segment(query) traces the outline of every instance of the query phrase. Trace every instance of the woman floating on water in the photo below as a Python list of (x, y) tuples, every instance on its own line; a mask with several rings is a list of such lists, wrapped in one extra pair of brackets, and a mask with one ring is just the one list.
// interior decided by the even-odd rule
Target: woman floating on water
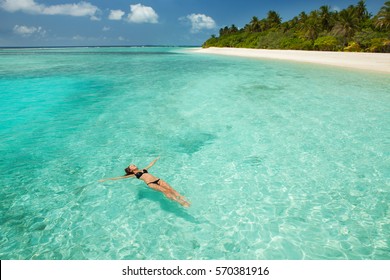
[(149, 187), (153, 189), (161, 192), (168, 198), (179, 203), (185, 207), (189, 207), (190, 203), (186, 201), (185, 197), (182, 196), (167, 183), (161, 179), (158, 178), (149, 173), (148, 174), (148, 169), (152, 167), (159, 158), (154, 159), (148, 166), (142, 169), (138, 169), (138, 167), (132, 164), (125, 168), (126, 175), (118, 177), (112, 178), (103, 179), (98, 182), (103, 182), (109, 180), (117, 180), (135, 177), (138, 179), (143, 180)]

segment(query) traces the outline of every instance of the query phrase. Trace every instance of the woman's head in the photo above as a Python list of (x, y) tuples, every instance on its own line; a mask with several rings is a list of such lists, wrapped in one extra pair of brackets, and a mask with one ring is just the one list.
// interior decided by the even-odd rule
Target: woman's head
[(134, 174), (134, 170), (138, 169), (137, 168), (136, 166), (132, 164), (133, 165), (130, 165), (126, 168), (125, 169), (126, 175), (129, 175)]

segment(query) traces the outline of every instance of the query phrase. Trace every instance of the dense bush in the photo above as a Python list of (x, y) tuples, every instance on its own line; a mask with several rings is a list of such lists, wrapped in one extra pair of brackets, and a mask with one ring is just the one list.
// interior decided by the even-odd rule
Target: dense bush
[(359, 44), (355, 42), (350, 42), (348, 46), (343, 49), (344, 51), (351, 52), (360, 52), (361, 50), (361, 48)]
[(313, 48), (313, 44), (310, 40), (306, 40), (301, 38), (295, 37), (288, 37), (290, 38), (285, 38), (281, 40), (280, 47), (280, 49), (302, 50), (312, 50)]
[(371, 40), (371, 46), (369, 47), (369, 51), (372, 52), (385, 52), (389, 53), (390, 51), (390, 40), (381, 38), (375, 38)]
[(315, 40), (314, 45), (315, 50), (326, 51), (335, 51), (339, 49), (340, 42), (334, 37), (332, 36), (322, 36), (324, 37), (320, 37)]

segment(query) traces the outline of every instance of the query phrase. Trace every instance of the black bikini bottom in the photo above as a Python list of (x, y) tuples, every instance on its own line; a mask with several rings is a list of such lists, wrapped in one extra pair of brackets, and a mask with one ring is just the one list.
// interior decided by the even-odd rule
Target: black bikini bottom
[(147, 185), (151, 184), (155, 184), (160, 185), (157, 183), (161, 180), (160, 179), (156, 179), (158, 180), (148, 183), (147, 184)]

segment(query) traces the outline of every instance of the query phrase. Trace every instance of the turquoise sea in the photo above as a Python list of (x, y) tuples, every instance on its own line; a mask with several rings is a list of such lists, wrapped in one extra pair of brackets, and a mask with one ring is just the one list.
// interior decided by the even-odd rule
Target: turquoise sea
[[(197, 54), (183, 48), (56, 48), (52, 49), (0, 49), (0, 259), (198, 259), (390, 259), (390, 75), (322, 66), (267, 60), (258, 60)], [(189, 209), (184, 208), (145, 186), (142, 181), (132, 179), (99, 183), (98, 179), (123, 175), (125, 167), (132, 162), (143, 168), (157, 156), (162, 157), (149, 172), (168, 182), (193, 203)]]

